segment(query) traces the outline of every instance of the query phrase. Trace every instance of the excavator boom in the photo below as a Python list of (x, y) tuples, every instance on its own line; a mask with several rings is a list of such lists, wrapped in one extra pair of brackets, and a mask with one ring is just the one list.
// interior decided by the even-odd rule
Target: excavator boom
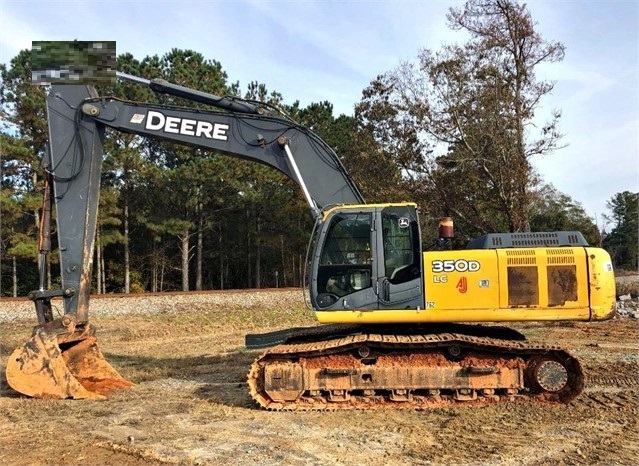
[(143, 136), (164, 139), (197, 148), (252, 160), (273, 167), (299, 183), (305, 193), (312, 213), (317, 216), (320, 209), (333, 204), (363, 203), (363, 198), (332, 149), (311, 131), (280, 115), (260, 115), (258, 109), (247, 103), (237, 102), (162, 82), (148, 81), (152, 88), (220, 107), (234, 112), (174, 107), (126, 102), (112, 98), (100, 98), (92, 86), (53, 86), (47, 101), (50, 139), (50, 148), (46, 168), (53, 180), (60, 250), (65, 314), (73, 314), (77, 324), (88, 321), (88, 304), (103, 152), (103, 140), (106, 127)]

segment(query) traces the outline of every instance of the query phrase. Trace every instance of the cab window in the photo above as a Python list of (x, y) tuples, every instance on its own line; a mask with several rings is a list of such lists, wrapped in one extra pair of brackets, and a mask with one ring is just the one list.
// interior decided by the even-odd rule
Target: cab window
[(331, 221), (320, 258), (318, 278), (318, 292), (343, 296), (371, 286), (372, 263), (371, 258), (371, 227), (372, 219), (369, 213), (337, 214)]
[(397, 208), (389, 208), (382, 211), (382, 229), (385, 275), (392, 284), (398, 284), (414, 279), (416, 274), (419, 274), (419, 255), (420, 247), (417, 221), (401, 209)]

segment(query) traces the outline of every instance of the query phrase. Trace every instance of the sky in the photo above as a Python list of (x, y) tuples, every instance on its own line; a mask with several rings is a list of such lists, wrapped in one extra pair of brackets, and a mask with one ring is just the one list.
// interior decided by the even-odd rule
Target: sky
[[(129, 52), (139, 60), (148, 55), (162, 55), (174, 48), (194, 50), (221, 64), (231, 83), (239, 81), (242, 88), (255, 79), (281, 94), (288, 105), (298, 100), (302, 106), (327, 100), (333, 104), (335, 116), (342, 114), (352, 115), (354, 105), (361, 100), (362, 92), (377, 75), (394, 70), (402, 61), (415, 59), (421, 49), (438, 50), (442, 45), (464, 41), (465, 37), (449, 29), (445, 18), (449, 8), (462, 6), (463, 2), (451, 0), (323, 1), (295, 0), (246, 1), (220, 0), (178, 1), (166, 0), (56, 1), (0, 0), (0, 63), (7, 64), (22, 49), (30, 49), (32, 40), (116, 40), (118, 54)], [(580, 203), (601, 229), (606, 224), (601, 215), (611, 213), (605, 204), (619, 191), (639, 192), (639, 9), (637, 0), (531, 0), (526, 3), (544, 40), (562, 42), (567, 48), (563, 62), (544, 65), (538, 69), (537, 77), (556, 82), (553, 92), (543, 100), (535, 118), (543, 125), (554, 108), (562, 111), (561, 128), (564, 147), (553, 154), (532, 160), (543, 180)]]

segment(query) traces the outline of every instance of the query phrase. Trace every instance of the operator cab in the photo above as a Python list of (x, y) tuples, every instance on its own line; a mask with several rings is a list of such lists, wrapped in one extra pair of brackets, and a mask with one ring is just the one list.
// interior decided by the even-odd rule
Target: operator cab
[(314, 308), (324, 311), (352, 309), (370, 310), (381, 309), (414, 309), (423, 308), (422, 258), (418, 217), (415, 204), (385, 204), (373, 205), (339, 206), (326, 211), (315, 232), (315, 247), (311, 265), (311, 295)]

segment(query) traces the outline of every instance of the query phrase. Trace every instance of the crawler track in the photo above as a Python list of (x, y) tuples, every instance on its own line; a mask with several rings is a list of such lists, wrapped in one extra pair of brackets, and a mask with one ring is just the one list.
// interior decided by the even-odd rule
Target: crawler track
[(579, 362), (560, 348), (526, 342), (521, 334), (499, 327), (448, 325), (425, 333), (398, 326), (389, 333), (373, 332), (371, 328), (344, 326), (341, 330), (333, 325), (325, 334), (321, 327), (299, 331), (281, 344), (266, 351), (252, 365), (248, 378), (251, 395), (261, 407), (271, 410), (318, 410), (367, 409), (385, 406), (401, 408), (421, 409), (457, 403), (490, 403), (526, 399), (568, 403), (582, 391), (584, 378)]

